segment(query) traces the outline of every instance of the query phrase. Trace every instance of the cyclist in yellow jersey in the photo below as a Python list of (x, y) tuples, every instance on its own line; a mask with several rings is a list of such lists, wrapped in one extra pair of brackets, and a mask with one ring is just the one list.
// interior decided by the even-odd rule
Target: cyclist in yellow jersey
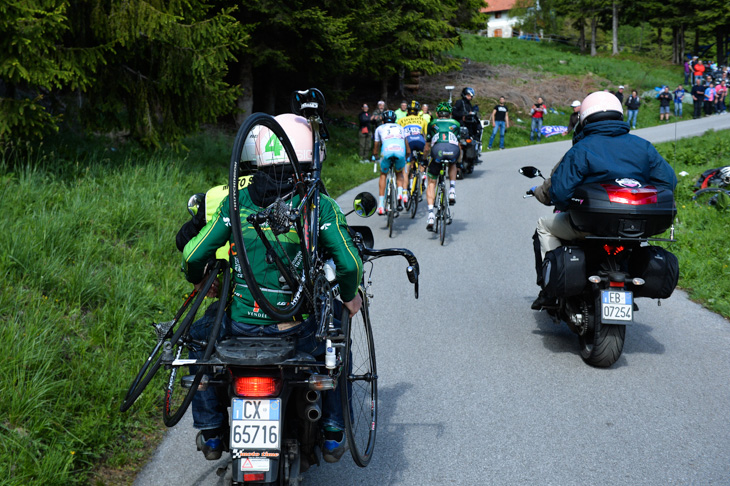
[[(426, 142), (426, 136), (428, 129), (428, 125), (422, 116), (418, 114), (420, 110), (420, 102), (413, 100), (409, 103), (406, 116), (399, 119), (395, 122), (403, 127), (405, 133), (406, 141), (410, 147), (411, 159), (413, 156), (413, 150), (424, 153)], [(405, 181), (408, 181), (409, 165), (407, 162), (404, 171), (404, 175)], [(404, 193), (404, 203), (407, 203), (407, 193)]]

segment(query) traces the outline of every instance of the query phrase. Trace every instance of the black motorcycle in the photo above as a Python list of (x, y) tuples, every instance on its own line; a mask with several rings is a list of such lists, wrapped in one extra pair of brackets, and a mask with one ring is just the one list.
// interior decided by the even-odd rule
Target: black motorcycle
[[(628, 178), (581, 185), (576, 190), (567, 209), (574, 228), (592, 234), (584, 239), (567, 242), (557, 249), (547, 252), (538, 271), (538, 282), (547, 298), (554, 299), (554, 304), (542, 306), (555, 323), (565, 322), (571, 330), (579, 336), (582, 357), (585, 362), (595, 367), (611, 367), (619, 358), (623, 349), (626, 328), (634, 323), (634, 312), (639, 310), (634, 298), (642, 297), (664, 299), (671, 295), (678, 281), (679, 270), (677, 257), (662, 247), (649, 245), (651, 241), (673, 241), (673, 222), (676, 210), (672, 191), (658, 189)], [(527, 166), (518, 170), (528, 178), (543, 177), (538, 168)], [(652, 238), (670, 229), (670, 238)], [(536, 233), (535, 238), (536, 252), (540, 249)], [(525, 197), (534, 196), (530, 189)]]
[(472, 173), (475, 166), (481, 163), (480, 157), (482, 145), (481, 140), (483, 131), (479, 115), (479, 107), (475, 106), (472, 113), (467, 114), (464, 121), (461, 124), (459, 136), (459, 143), (463, 151), (461, 163), (457, 164), (457, 179), (463, 179), (464, 175)]

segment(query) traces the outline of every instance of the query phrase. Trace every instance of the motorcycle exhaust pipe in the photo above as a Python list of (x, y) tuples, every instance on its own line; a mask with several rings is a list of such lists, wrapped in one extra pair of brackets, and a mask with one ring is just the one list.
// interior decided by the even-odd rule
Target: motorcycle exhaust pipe
[(318, 403), (320, 399), (320, 394), (318, 391), (312, 390), (307, 390), (307, 391), (304, 396), (305, 396), (305, 400), (310, 403)]
[(304, 412), (305, 418), (311, 422), (315, 422), (319, 421), (322, 415), (321, 407), (316, 403), (312, 403), (306, 407)]

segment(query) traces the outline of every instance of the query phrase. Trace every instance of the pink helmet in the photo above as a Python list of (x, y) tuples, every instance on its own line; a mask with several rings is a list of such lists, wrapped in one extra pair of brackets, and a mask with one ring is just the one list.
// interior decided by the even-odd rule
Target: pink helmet
[[(251, 161), (254, 166), (261, 167), (288, 163), (288, 158), (286, 152), (277, 137), (267, 128), (259, 125), (250, 131), (242, 152), (242, 160)], [(313, 143), (312, 130), (306, 118), (290, 113), (275, 116), (275, 120), (280, 124), (290, 141), (300, 163), (312, 163)], [(324, 149), (322, 149), (320, 155), (322, 162), (324, 159)]]
[(580, 124), (584, 125), (589, 122), (612, 119), (613, 120), (623, 120), (623, 112), (621, 103), (615, 95), (609, 92), (603, 91), (599, 91), (588, 95), (581, 104), (580, 115)]

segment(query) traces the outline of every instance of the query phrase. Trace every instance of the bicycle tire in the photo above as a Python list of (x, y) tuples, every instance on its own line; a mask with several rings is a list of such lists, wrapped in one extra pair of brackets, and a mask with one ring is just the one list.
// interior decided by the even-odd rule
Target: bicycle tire
[(446, 200), (445, 192), (445, 188), (443, 186), (443, 181), (440, 182), (441, 187), (439, 203), (440, 208), (439, 213), (439, 235), (440, 245), (444, 245), (445, 238), (446, 232), (446, 225), (448, 206), (447, 208), (448, 203)]
[[(241, 210), (246, 216), (256, 217), (252, 208), (241, 208), (239, 198), (241, 191), (237, 183), (241, 175), (265, 172), (266, 176), (257, 180), (257, 189), (281, 200), (291, 210), (296, 195), (303, 196), (303, 181), (299, 163), (291, 143), (279, 123), (268, 114), (256, 113), (248, 117), (237, 133), (232, 152), (229, 177), (229, 215), (234, 246), (232, 253), (249, 290), (260, 310), (273, 319), (283, 321), (288, 320), (299, 313), (304, 299), (305, 281), (302, 271), (295, 267), (286, 249), (298, 246), (297, 250), (306, 252), (307, 239), (301, 237), (300, 231), (291, 227), (282, 234), (276, 234), (267, 220), (260, 223), (259, 229), (246, 219), (247, 236), (244, 241), (241, 220)], [(281, 292), (277, 283), (280, 279), (286, 280), (291, 296), (280, 300)], [(308, 220), (308, 208), (305, 209), (302, 226), (307, 227), (313, 225)], [(251, 158), (267, 161), (268, 165), (254, 165), (249, 162)], [(274, 296), (273, 302), (266, 295)], [(268, 289), (278, 289), (274, 293)], [(257, 264), (257, 271), (252, 270)], [(273, 204), (266, 209), (272, 209)]]
[[(164, 343), (169, 342), (177, 342), (184, 331), (190, 324), (197, 310), (201, 305), (207, 291), (205, 288), (205, 292), (194, 292), (186, 299), (163, 336), (159, 337), (152, 351), (133, 381), (120, 407), (121, 412), (127, 411), (139, 397), (156, 374), (161, 365), (164, 352)], [(193, 307), (188, 311), (188, 307), (194, 299)], [(187, 311), (186, 317), (180, 321), (180, 317)], [(208, 289), (212, 284), (212, 279), (209, 279)]]
[(388, 202), (389, 206), (388, 211), (388, 219), (389, 237), (392, 237), (395, 215), (396, 207), (396, 191), (394, 188), (394, 177), (395, 176), (391, 177), (388, 185), (389, 189)]
[[(195, 376), (190, 388), (180, 394), (178, 389), (183, 387), (177, 383), (178, 366), (170, 366), (163, 397), (163, 421), (168, 428), (177, 424), (186, 412), (193, 398), (204, 375), (209, 371), (209, 367), (199, 366), (194, 372)], [(222, 266), (224, 277), (220, 295), (222, 296), (219, 303), (215, 320), (207, 339), (205, 351), (202, 358), (204, 362), (210, 359), (216, 344), (226, 306), (226, 299), (229, 294), (231, 275), (227, 264)], [(176, 359), (180, 358), (183, 349), (189, 346), (188, 337), (192, 326), (188, 326), (186, 330), (173, 346), (172, 353)], [(205, 294), (215, 279), (211, 279), (206, 285)]]
[(414, 219), (417, 212), (419, 202), (420, 198), (420, 192), (421, 184), (420, 173), (418, 170), (418, 163), (413, 170), (411, 174), (411, 182), (408, 186), (410, 190), (410, 195), (409, 199), (411, 219)]
[(725, 189), (716, 187), (710, 187), (702, 189), (695, 192), (692, 199), (696, 204), (701, 205), (708, 205), (713, 206), (717, 205), (719, 196), (720, 198), (722, 193), (730, 198), (730, 190)]
[(347, 438), (353, 460), (359, 467), (365, 467), (369, 464), (374, 450), (377, 427), (377, 372), (373, 338), (366, 293), (360, 288), (359, 293), (363, 301), (360, 311), (354, 316), (343, 321), (346, 343), (343, 361), (343, 373), (340, 377), (347, 380), (339, 386), (343, 404), (343, 414)]

